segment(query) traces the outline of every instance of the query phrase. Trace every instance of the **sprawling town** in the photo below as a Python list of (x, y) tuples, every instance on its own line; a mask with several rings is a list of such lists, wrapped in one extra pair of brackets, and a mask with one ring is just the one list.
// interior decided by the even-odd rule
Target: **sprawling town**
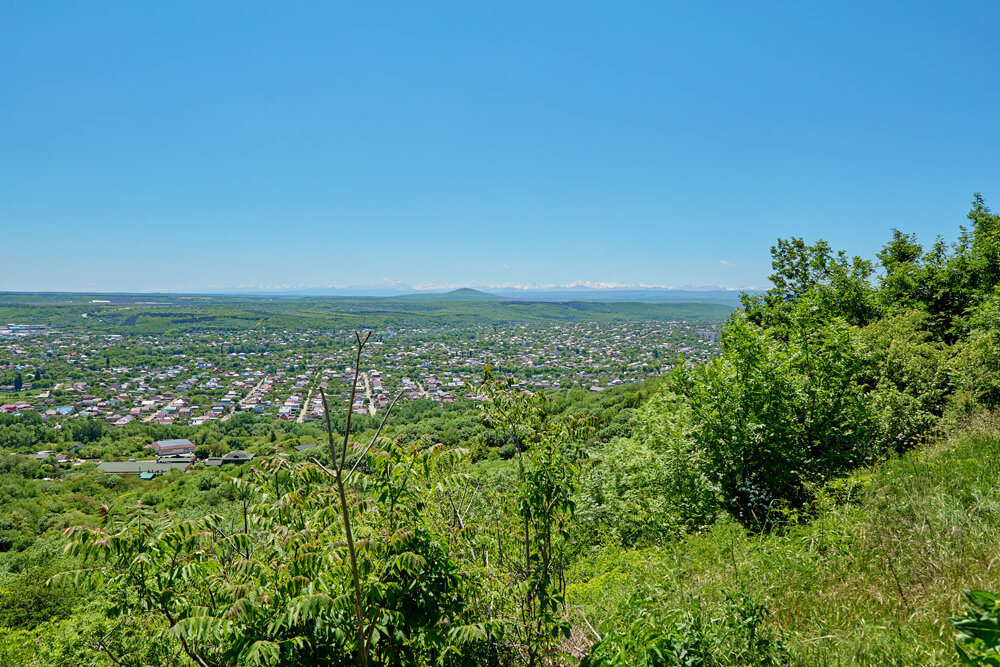
[(509, 375), (524, 387), (539, 390), (579, 387), (594, 392), (656, 376), (681, 363), (698, 363), (718, 352), (718, 325), (680, 322), (634, 322), (626, 323), (576, 323), (544, 327), (525, 325), (470, 328), (399, 328), (375, 332), (363, 350), (355, 392), (351, 391), (355, 365), (354, 332), (285, 331), (271, 332), (254, 331), (139, 335), (82, 333), (39, 325), (8, 324), (0, 329), (0, 373), (7, 383), (0, 387), (0, 411), (10, 414), (37, 412), (47, 423), (88, 416), (115, 428), (137, 421), (156, 424), (197, 426), (214, 421), (223, 422), (242, 412), (299, 423), (320, 419), (325, 411), (317, 389), (323, 382), (345, 411), (353, 392), (353, 411), (377, 415), (399, 394), (401, 399), (427, 399), (440, 403), (477, 398), (475, 387), (487, 366)]

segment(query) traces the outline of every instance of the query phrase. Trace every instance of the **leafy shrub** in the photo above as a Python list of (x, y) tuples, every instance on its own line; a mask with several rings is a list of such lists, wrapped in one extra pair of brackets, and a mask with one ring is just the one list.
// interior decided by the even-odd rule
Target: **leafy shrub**
[(121, 475), (107, 474), (101, 471), (99, 471), (95, 474), (97, 483), (107, 489), (112, 490), (116, 489), (121, 484)]
[(208, 491), (214, 488), (219, 484), (214, 475), (204, 474), (199, 477), (197, 484), (199, 490), (204, 491)]
[[(125, 515), (103, 510), (101, 528), (71, 528), (71, 555), (84, 561), (84, 569), (57, 575), (53, 584), (82, 582), (127, 593), (116, 597), (108, 615), (120, 618), (149, 614), (160, 615), (182, 650), (199, 664), (358, 664), (355, 613), (363, 613), (368, 623), (363, 636), (378, 665), (461, 664), (459, 646), (474, 652), (486, 635), (483, 627), (460, 623), (466, 616), (465, 582), (443, 536), (430, 532), (417, 512), (431, 484), (424, 477), (418, 490), (413, 478), (417, 463), (429, 475), (434, 453), (404, 452), (387, 441), (387, 449), (372, 455), (373, 469), (383, 472), (362, 482), (377, 497), (393, 498), (397, 503), (373, 507), (346, 506), (357, 522), (362, 593), (357, 610), (352, 606), (352, 571), (336, 510), (339, 499), (327, 476), (314, 464), (260, 461), (246, 476), (206, 492), (218, 498), (223, 490), (250, 500), (241, 532), (230, 533), (224, 517), (214, 514), (180, 522), (143, 505), (132, 506)], [(142, 496), (148, 502), (163, 492), (151, 490)]]
[(868, 382), (873, 386), (869, 397), (875, 431), (873, 435), (881, 450), (898, 452), (910, 448), (936, 426), (952, 387), (948, 358), (951, 348), (933, 339), (928, 330), (930, 322), (925, 312), (911, 310), (878, 321), (859, 331), (859, 341), (865, 348)]
[(717, 510), (716, 489), (706, 475), (707, 461), (703, 451), (692, 439), (691, 409), (674, 394), (662, 393), (654, 396), (636, 413), (630, 430), (636, 432), (632, 439), (617, 439), (604, 446), (596, 455), (593, 463), (583, 476), (579, 498), (578, 515), (592, 533), (610, 534), (615, 543), (626, 547), (656, 544), (709, 524), (714, 520)]
[(813, 487), (854, 467), (872, 461), (878, 452), (874, 443), (871, 407), (865, 392), (864, 359), (853, 329), (842, 320), (825, 313), (807, 296), (788, 313), (788, 322), (779, 329), (765, 330), (738, 315), (723, 332), (724, 357), (689, 371), (683, 370), (674, 376), (671, 389), (686, 400), (690, 408), (693, 441), (705, 455), (707, 475), (721, 489), (726, 506), (749, 527), (762, 530), (774, 522), (769, 507), (798, 507), (811, 500)]
[(966, 612), (964, 616), (950, 619), (958, 633), (956, 648), (964, 665), (1000, 665), (1000, 595), (992, 592), (980, 590), (963, 590), (966, 601)]
[(679, 665), (783, 665), (785, 651), (780, 637), (767, 626), (769, 613), (767, 607), (745, 592), (725, 593), (723, 616), (714, 619), (702, 609), (698, 598), (691, 598), (686, 609), (674, 612), (666, 611), (654, 590), (637, 593), (632, 599), (620, 628), (608, 634), (591, 648), (589, 655), (582, 661), (580, 667), (663, 667)]
[(961, 345), (960, 350), (952, 362), (958, 390), (955, 401), (968, 413), (981, 407), (994, 408), (1000, 405), (1000, 330), (993, 330), (973, 336)]

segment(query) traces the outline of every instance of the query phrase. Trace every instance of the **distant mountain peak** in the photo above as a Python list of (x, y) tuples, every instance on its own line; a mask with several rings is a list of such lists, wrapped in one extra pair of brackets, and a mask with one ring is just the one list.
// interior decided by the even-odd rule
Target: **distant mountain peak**
[(497, 299), (497, 296), (483, 291), (468, 287), (464, 287), (462, 288), (458, 288), (445, 293), (444, 296), (459, 297), (466, 297), (479, 299), (483, 298), (488, 299)]
[(502, 300), (503, 297), (492, 294), (471, 288), (466, 287), (456, 289), (446, 292), (421, 292), (401, 295), (397, 297), (386, 297), (395, 300), (444, 301), (487, 301)]

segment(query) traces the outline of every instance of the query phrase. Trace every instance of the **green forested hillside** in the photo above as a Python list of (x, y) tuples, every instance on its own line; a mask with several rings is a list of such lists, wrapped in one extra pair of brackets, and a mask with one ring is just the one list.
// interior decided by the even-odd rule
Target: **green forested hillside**
[[(895, 232), (875, 259), (852, 258), (821, 241), (779, 240), (772, 250), (771, 290), (745, 299), (722, 332), (723, 354), (700, 365), (678, 364), (669, 375), (647, 384), (591, 397), (528, 392), (488, 366), (476, 391), (482, 400), (473, 414), (436, 413), (410, 423), (351, 422), (350, 412), (300, 432), (244, 419), (239, 439), (273, 451), (234, 472), (206, 468), (153, 480), (121, 479), (83, 467), (61, 474), (12, 454), (1, 457), (0, 663), (12, 665), (580, 665), (584, 666), (842, 664), (999, 664), (1000, 609), (992, 592), (1000, 589), (1000, 220), (977, 195), (956, 243), (924, 246), (904, 232)], [(558, 304), (476, 303), (477, 317), (563, 317), (578, 309), (600, 317), (627, 317), (652, 306), (641, 304)], [(419, 304), (423, 316), (473, 317), (458, 304)], [(291, 433), (323, 445), (303, 452), (291, 448)], [(357, 374), (366, 337), (360, 333), (354, 370)]]
[(734, 311), (730, 304), (687, 301), (655, 303), (627, 302), (572, 302), (510, 301), (495, 299), (450, 298), (446, 295), (424, 295), (412, 299), (325, 297), (150, 296), (109, 295), (27, 294), (0, 293), (0, 321), (117, 333), (156, 333), (213, 330), (302, 330), (379, 329), (396, 326), (457, 326), (490, 324), (604, 322), (628, 321), (634, 319), (669, 321), (719, 321)]

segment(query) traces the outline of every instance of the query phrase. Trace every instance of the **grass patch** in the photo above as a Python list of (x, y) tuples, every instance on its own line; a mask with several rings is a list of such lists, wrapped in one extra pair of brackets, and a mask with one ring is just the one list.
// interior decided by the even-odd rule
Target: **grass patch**
[(769, 625), (782, 636), (791, 664), (826, 665), (955, 664), (954, 631), (947, 618), (962, 611), (962, 589), (999, 589), (1000, 583), (1000, 418), (986, 416), (953, 436), (826, 486), (813, 508), (814, 519), (778, 534), (752, 536), (728, 519), (671, 547), (625, 552), (611, 550), (580, 559), (568, 575), (567, 601), (602, 636), (616, 629), (617, 620), (624, 617), (636, 589), (655, 589), (663, 605), (682, 610), (694, 595), (709, 612), (722, 613), (725, 591), (741, 590), (750, 593), (770, 609)]

